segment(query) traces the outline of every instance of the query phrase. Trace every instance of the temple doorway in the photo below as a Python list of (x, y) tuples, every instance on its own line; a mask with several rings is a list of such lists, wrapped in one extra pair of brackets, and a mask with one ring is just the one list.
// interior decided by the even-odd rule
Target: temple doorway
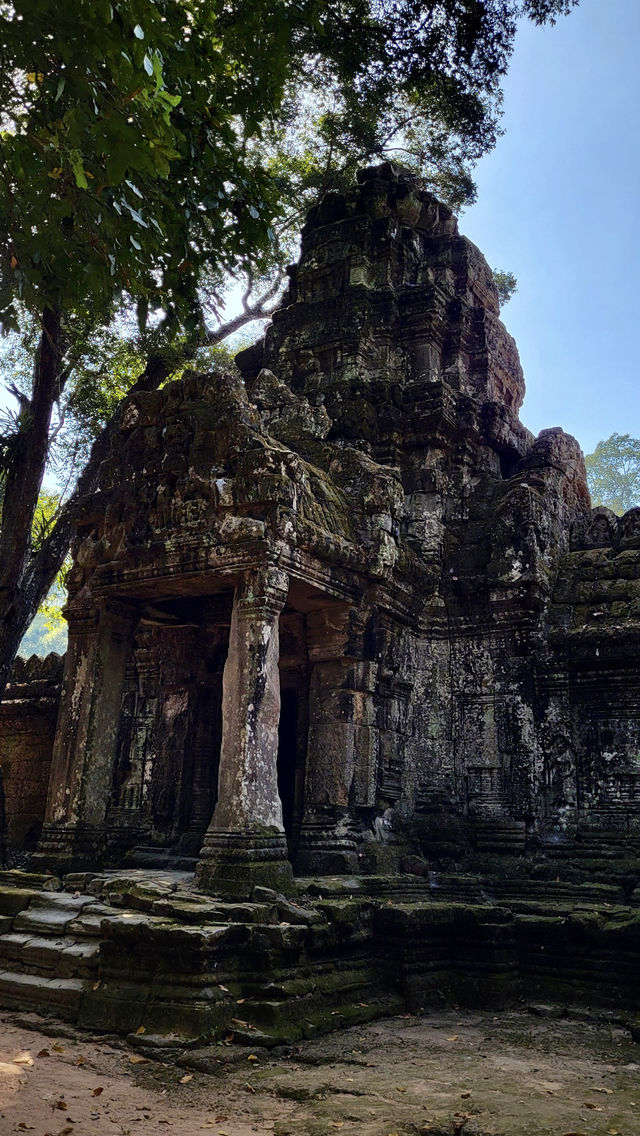
[(222, 675), (227, 654), (232, 595), (228, 593), (207, 597), (167, 600), (142, 607), (128, 663), (123, 694), (111, 801), (108, 814), (110, 855), (112, 860), (147, 863), (150, 855), (161, 850), (196, 859), (216, 803), (222, 723)]

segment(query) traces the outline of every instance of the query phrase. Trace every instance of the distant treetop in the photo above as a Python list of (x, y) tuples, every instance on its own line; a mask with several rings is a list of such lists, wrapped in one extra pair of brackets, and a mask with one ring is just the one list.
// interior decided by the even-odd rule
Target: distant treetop
[(640, 439), (632, 438), (629, 434), (621, 435), (614, 432), (610, 437), (598, 443), (594, 452), (585, 456), (588, 483), (594, 507), (602, 504), (620, 516), (629, 509), (640, 505)]

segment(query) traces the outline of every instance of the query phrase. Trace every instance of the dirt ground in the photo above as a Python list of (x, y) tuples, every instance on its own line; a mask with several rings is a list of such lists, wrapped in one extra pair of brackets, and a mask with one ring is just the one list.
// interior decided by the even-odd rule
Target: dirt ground
[(451, 1011), (422, 1017), (405, 1015), (331, 1034), (277, 1055), (220, 1045), (184, 1053), (179, 1063), (148, 1058), (149, 1046), (142, 1050), (113, 1038), (89, 1036), (31, 1016), (5, 1013), (0, 1017), (0, 1136), (31, 1132), (38, 1136), (189, 1136), (206, 1131), (223, 1136), (251, 1136), (265, 1132), (278, 1136), (317, 1136), (337, 1132), (349, 1136), (640, 1136), (640, 1049), (625, 1030), (602, 1022), (541, 1016), (523, 1011), (491, 1015)]

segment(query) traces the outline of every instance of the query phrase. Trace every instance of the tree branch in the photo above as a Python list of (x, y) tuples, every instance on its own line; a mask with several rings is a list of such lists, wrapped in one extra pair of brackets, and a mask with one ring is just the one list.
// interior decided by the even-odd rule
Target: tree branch
[[(253, 285), (251, 280), (242, 298), (243, 311), (214, 330), (209, 331), (207, 335), (207, 343), (211, 345), (218, 343), (237, 331), (248, 323), (261, 319), (267, 319), (279, 307), (281, 285), (284, 277), (284, 271), (280, 270), (269, 287), (252, 305), (247, 302)], [(269, 301), (273, 299), (274, 303), (269, 306)]]

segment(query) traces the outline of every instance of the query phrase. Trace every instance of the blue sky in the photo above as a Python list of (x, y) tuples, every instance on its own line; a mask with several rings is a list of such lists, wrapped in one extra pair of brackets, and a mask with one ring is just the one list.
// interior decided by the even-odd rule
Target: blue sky
[(518, 343), (528, 388), (521, 418), (532, 431), (558, 425), (576, 436), (586, 453), (615, 431), (640, 437), (640, 371), (638, 360), (640, 289), (640, 220), (637, 213), (640, 188), (640, 0), (581, 0), (580, 6), (550, 29), (523, 23), (504, 89), (504, 137), (476, 169), (479, 201), (460, 218), (460, 230), (480, 247), (492, 267), (512, 270), (518, 278), (518, 294), (504, 307), (502, 319)]

